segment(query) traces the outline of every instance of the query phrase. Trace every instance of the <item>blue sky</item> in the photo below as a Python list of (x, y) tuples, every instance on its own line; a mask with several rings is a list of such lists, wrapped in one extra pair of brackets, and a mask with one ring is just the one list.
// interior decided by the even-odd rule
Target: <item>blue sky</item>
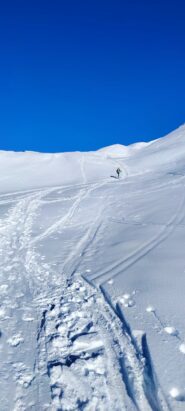
[(142, 140), (146, 141), (160, 137), (185, 122), (185, 5), (183, 1), (159, 0), (154, 1), (112, 0), (42, 0), (8, 0), (1, 2), (0, 25), (0, 149), (13, 150), (32, 150), (48, 152), (83, 150), (92, 150), (115, 143), (128, 144)]

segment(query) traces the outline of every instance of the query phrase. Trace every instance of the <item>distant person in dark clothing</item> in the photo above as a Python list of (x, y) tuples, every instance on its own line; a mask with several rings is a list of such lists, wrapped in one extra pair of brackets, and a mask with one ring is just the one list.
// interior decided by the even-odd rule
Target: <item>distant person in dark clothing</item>
[(119, 168), (118, 167), (116, 171), (117, 175), (118, 180), (121, 172), (121, 169)]

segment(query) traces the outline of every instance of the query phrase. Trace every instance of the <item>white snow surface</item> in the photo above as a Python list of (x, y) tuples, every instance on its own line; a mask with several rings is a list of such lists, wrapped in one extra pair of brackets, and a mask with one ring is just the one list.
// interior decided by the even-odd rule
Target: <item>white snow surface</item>
[[(184, 250), (185, 236), (185, 125), (167, 136), (149, 143), (139, 143), (126, 147), (119, 145), (104, 148), (96, 152), (55, 154), (0, 152), (0, 366), (0, 411), (71, 411), (75, 410), (96, 411), (185, 411), (185, 405), (185, 254)], [(116, 167), (122, 170), (120, 179), (116, 178)]]

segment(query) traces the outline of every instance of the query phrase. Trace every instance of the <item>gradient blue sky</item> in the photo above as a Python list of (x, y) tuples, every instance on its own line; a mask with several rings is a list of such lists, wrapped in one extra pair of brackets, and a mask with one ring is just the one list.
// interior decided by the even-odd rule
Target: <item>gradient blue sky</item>
[(142, 140), (146, 141), (160, 137), (185, 122), (185, 2), (177, 0), (136, 1), (130, 0), (35, 0), (8, 0), (0, 2), (0, 149), (13, 150), (32, 150), (48, 152), (83, 150), (92, 150), (115, 143), (128, 144)]

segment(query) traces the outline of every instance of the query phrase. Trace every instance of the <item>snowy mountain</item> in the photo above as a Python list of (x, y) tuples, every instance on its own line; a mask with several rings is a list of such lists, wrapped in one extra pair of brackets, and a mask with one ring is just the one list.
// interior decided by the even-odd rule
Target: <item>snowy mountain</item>
[[(87, 153), (67, 153), (55, 154), (0, 152), (0, 365), (0, 381), (1, 411), (71, 411), (75, 410), (96, 411), (148, 411), (185, 410), (185, 307), (184, 299), (185, 277), (185, 125), (167, 136), (149, 143), (139, 143), (127, 147), (118, 145)], [(121, 167), (122, 173), (120, 179), (116, 178), (116, 167)]]

